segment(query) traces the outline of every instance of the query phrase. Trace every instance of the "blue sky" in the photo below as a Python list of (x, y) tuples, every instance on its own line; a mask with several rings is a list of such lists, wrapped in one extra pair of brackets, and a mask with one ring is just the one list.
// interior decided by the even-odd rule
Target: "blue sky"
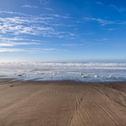
[(60, 0), (0, 0), (0, 60), (40, 60), (44, 61), (53, 60), (75, 60), (98, 59), (126, 59), (126, 1), (122, 0)]

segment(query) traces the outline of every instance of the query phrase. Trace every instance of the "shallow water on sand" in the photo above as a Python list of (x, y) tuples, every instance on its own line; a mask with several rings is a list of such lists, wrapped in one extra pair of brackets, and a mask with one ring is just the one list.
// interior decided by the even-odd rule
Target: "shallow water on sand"
[(115, 63), (94, 62), (96, 63), (90, 62), (73, 63), (67, 62), (58, 63), (44, 62), (36, 62), (32, 63), (24, 62), (9, 62), (7, 63), (0, 63), (0, 78), (13, 78), (21, 80), (42, 80), (69, 80), (88, 81), (96, 81), (100, 82), (109, 81), (125, 81), (126, 79), (126, 63)]

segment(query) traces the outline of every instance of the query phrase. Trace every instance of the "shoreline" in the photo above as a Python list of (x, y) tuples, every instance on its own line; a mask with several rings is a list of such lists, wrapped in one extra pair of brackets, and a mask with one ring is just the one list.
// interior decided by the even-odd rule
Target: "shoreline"
[(60, 84), (64, 83), (79, 84), (83, 84), (81, 85), (86, 84), (104, 84), (102, 85), (107, 84), (126, 84), (126, 81), (100, 81), (102, 82), (96, 81), (87, 81), (73, 80), (24, 80), (12, 79), (8, 78), (4, 79), (5, 78), (1, 79), (0, 80), (0, 86), (1, 84), (1, 83), (6, 82), (11, 83), (16, 82), (29, 83), (44, 84), (49, 83), (47, 84), (52, 83), (60, 83)]

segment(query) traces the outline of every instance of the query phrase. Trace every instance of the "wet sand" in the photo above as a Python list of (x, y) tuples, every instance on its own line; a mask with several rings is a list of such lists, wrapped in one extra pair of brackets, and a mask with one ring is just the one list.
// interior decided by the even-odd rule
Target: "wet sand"
[(68, 81), (38, 82), (29, 81), (25, 82), (21, 81), (1, 80), (0, 83), (0, 126), (126, 126), (126, 82), (120, 83), (121, 82), (111, 83), (85, 83)]

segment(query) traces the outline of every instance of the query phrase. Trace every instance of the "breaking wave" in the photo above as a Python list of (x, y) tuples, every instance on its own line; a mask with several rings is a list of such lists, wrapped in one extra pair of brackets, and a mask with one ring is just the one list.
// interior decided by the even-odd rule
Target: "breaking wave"
[(69, 80), (88, 81), (125, 81), (126, 79), (126, 63), (107, 63), (101, 62), (100, 63), (94, 62), (96, 63), (90, 62), (81, 62), (77, 63), (63, 62), (58, 63), (58, 62), (35, 62), (31, 63), (25, 62), (9, 62), (7, 63), (0, 63), (0, 78), (13, 78), (21, 80), (37, 80), (41, 81), (46, 80)]

